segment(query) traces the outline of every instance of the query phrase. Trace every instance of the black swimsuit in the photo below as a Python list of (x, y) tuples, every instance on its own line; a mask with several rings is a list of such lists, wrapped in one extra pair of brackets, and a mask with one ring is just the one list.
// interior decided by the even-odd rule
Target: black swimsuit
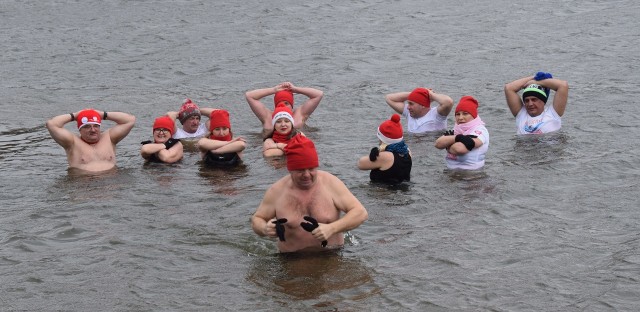
[(241, 163), (241, 160), (237, 153), (233, 152), (234, 153), (214, 154), (210, 152), (207, 152), (205, 155), (203, 160), (206, 165), (216, 167), (231, 167), (236, 166)]
[(371, 181), (376, 182), (381, 182), (391, 184), (396, 184), (405, 181), (410, 181), (410, 173), (412, 165), (412, 161), (411, 156), (407, 154), (401, 155), (397, 153), (393, 152), (392, 153), (394, 156), (394, 163), (389, 169), (385, 170), (375, 169), (370, 171), (370, 177)]

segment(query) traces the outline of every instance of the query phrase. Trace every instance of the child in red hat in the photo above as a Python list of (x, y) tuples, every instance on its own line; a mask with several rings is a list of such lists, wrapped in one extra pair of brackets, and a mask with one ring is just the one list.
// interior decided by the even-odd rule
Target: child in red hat
[(359, 159), (357, 165), (360, 170), (371, 170), (370, 175), (371, 181), (392, 184), (396, 184), (405, 181), (410, 181), (410, 174), (412, 166), (412, 160), (410, 152), (403, 138), (403, 130), (400, 121), (400, 116), (394, 113), (389, 120), (382, 122), (378, 128), (377, 135), (380, 141), (380, 146), (373, 148), (368, 156), (364, 156)]
[(208, 136), (200, 139), (197, 143), (198, 149), (200, 150), (203, 160), (206, 165), (217, 167), (227, 167), (236, 166), (240, 164), (242, 160), (242, 154), (245, 148), (246, 143), (244, 138), (240, 137), (233, 139), (228, 111), (220, 109), (216, 109), (210, 113), (210, 130)]
[(175, 163), (183, 158), (183, 146), (179, 139), (173, 139), (172, 137), (175, 127), (174, 121), (169, 116), (163, 116), (155, 119), (152, 130), (153, 141), (147, 141), (141, 142), (142, 146), (140, 152), (142, 157), (147, 160), (154, 162)]
[(458, 169), (471, 170), (483, 168), (485, 161), (485, 155), (489, 146), (489, 133), (484, 123), (478, 115), (478, 103), (476, 99), (470, 96), (463, 96), (460, 100), (455, 110), (455, 118), (456, 124), (453, 131), (449, 131), (435, 141), (435, 147), (439, 149), (446, 149), (447, 153), (445, 159), (448, 169)]

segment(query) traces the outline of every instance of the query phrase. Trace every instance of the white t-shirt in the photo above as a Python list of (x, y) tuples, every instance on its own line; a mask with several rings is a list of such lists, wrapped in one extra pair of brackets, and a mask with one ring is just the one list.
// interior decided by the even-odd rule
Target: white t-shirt
[(524, 106), (521, 109), (516, 116), (516, 126), (517, 134), (540, 134), (558, 131), (561, 127), (561, 118), (555, 110), (553, 105), (548, 105), (540, 115), (532, 117), (528, 114)]
[(446, 130), (447, 126), (447, 116), (443, 116), (437, 113), (437, 109), (432, 107), (425, 115), (419, 118), (415, 118), (410, 116), (408, 109), (408, 104), (405, 104), (402, 116), (407, 118), (407, 131), (411, 133), (421, 133), (437, 131), (442, 131)]
[(181, 128), (178, 128), (173, 136), (174, 139), (196, 138), (204, 137), (207, 134), (208, 130), (205, 124), (206, 123), (200, 123), (199, 127), (198, 128), (195, 133), (189, 133), (185, 131)]
[(455, 155), (448, 153), (445, 157), (445, 161), (449, 169), (458, 169), (473, 170), (482, 168), (485, 163), (485, 155), (489, 147), (489, 133), (485, 126), (481, 125), (475, 127), (470, 134), (476, 135), (483, 143), (480, 147), (474, 149), (463, 155)]

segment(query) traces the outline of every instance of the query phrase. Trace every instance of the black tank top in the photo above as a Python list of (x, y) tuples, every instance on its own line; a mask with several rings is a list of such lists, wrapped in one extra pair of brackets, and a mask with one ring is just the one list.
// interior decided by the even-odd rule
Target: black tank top
[(375, 169), (370, 171), (370, 177), (371, 181), (376, 182), (381, 182), (391, 184), (396, 184), (405, 181), (410, 181), (410, 175), (412, 164), (412, 160), (410, 155), (406, 154), (402, 156), (400, 154), (392, 152), (394, 156), (394, 163), (389, 169), (385, 170)]

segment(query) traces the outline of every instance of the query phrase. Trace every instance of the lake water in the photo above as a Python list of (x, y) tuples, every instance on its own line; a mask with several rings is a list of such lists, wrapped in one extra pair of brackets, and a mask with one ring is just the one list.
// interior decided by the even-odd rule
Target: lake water
[[(637, 128), (640, 55), (639, 5), (638, 1), (541, 1), (520, 3), (504, 0), (462, 2), (440, 1), (236, 1), (36, 1), (1, 0), (0, 5), (0, 99), (0, 277), (0, 310), (5, 311), (414, 311), (637, 311), (640, 307), (640, 218), (638, 197), (640, 172)], [(288, 173), (282, 160), (261, 157), (260, 124), (244, 99), (245, 90), (273, 86), (283, 81), (322, 89), (325, 96), (303, 132), (316, 142), (322, 169), (339, 176), (369, 211), (369, 221), (349, 233), (348, 244), (340, 253), (321, 255), (278, 255), (273, 241), (255, 236), (248, 221), (269, 185)], [(434, 149), (435, 135), (406, 136), (414, 157), (411, 183), (394, 188), (370, 184), (367, 172), (356, 170), (355, 161), (377, 143), (375, 128), (393, 113), (383, 100), (387, 92), (408, 91), (421, 85), (458, 99), (471, 94), (480, 101), (479, 111), (492, 137), (484, 171), (463, 175), (445, 171), (444, 152)], [(245, 166), (227, 171), (203, 168), (196, 153), (187, 152), (182, 162), (174, 165), (145, 164), (139, 154), (139, 142), (150, 138), (154, 118), (175, 109), (188, 97), (201, 106), (229, 109), (234, 135), (246, 137)], [(48, 118), (87, 107), (135, 114), (136, 126), (117, 148), (117, 171), (87, 176), (68, 171), (65, 153), (50, 137), (44, 125)], [(518, 137), (502, 91), (505, 83), (543, 69), (570, 83), (569, 99), (561, 133), (539, 137)]]

